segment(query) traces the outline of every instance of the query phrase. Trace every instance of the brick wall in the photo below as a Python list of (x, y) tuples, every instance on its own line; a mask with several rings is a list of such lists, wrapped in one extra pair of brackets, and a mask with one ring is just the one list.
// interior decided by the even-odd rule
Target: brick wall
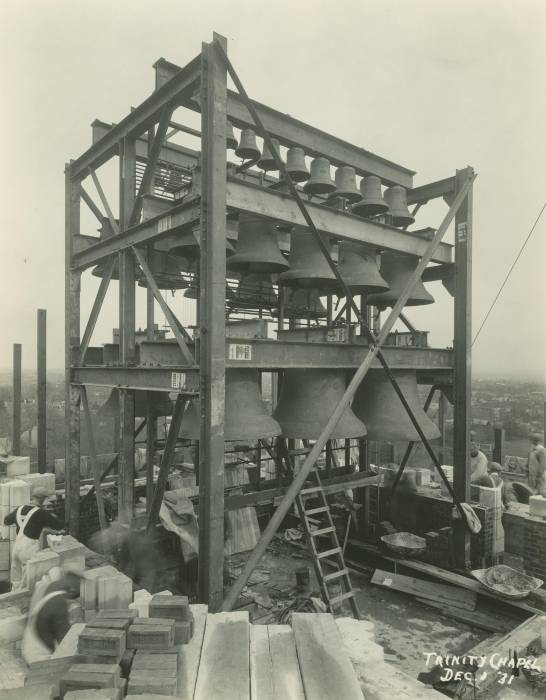
[(546, 581), (546, 520), (534, 517), (529, 517), (525, 519), (523, 555), (524, 563), (524, 568), (527, 573)]

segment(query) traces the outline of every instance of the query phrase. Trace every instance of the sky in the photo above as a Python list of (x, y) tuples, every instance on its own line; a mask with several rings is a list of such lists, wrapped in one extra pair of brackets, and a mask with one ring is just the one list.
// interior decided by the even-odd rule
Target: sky
[[(5, 67), (0, 127), (4, 137), (0, 194), (3, 218), (0, 323), (0, 367), (10, 367), (13, 342), (22, 343), (24, 368), (35, 366), (36, 308), (48, 311), (48, 367), (61, 368), (64, 362), (64, 164), (90, 146), (92, 120), (118, 121), (154, 89), (153, 64), (160, 56), (184, 66), (217, 31), (227, 37), (230, 58), (252, 98), (416, 171), (415, 186), (443, 178), (470, 164), (477, 171), (474, 199), (473, 284), (472, 324), (475, 332), (546, 199), (546, 143), (544, 126), (546, 113), (546, 5), (538, 0), (460, 0), (456, 3), (436, 0), (314, 0), (263, 2), (256, 0), (207, 1), (135, 0), (2, 0), (0, 7), (0, 59)], [(473, 372), (478, 375), (544, 379), (546, 350), (546, 213), (539, 224), (473, 349)], [(452, 345), (452, 302), (439, 282), (427, 286), (436, 299), (435, 305), (407, 312), (416, 327), (430, 330), (429, 342), (438, 348)], [(110, 341), (112, 327), (117, 326), (117, 288), (113, 285), (91, 344)], [(415, 227), (438, 226), (447, 209), (441, 201), (422, 208)], [(83, 276), (82, 309), (83, 326), (99, 282), (88, 273)], [(81, 233), (93, 233), (97, 227), (92, 217), (84, 211)], [(144, 322), (144, 294), (139, 292), (137, 325)], [(172, 307), (184, 316), (177, 296)], [(104, 172), (105, 183), (112, 181), (112, 173)]]

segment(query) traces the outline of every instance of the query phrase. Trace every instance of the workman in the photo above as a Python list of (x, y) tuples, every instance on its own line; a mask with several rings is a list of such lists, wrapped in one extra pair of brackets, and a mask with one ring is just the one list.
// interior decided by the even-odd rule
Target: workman
[(40, 549), (40, 537), (44, 529), (50, 529), (57, 532), (62, 529), (63, 525), (54, 515), (46, 510), (43, 506), (48, 494), (44, 487), (35, 487), (31, 493), (30, 503), (22, 505), (7, 515), (3, 521), (6, 526), (16, 525), (17, 534), (11, 557), (11, 570), (10, 574), (12, 590), (18, 590), (26, 587), (27, 563)]
[(491, 462), (488, 466), (488, 472), (496, 487), (501, 486), (502, 503), (504, 508), (509, 509), (509, 501), (515, 502), (518, 500), (510, 482), (505, 482), (502, 477), (502, 466), (496, 462)]
[(21, 650), (23, 657), (27, 664), (48, 659), (62, 640), (70, 628), (69, 607), (69, 601), (76, 598), (80, 595), (80, 578), (76, 573), (63, 571), (55, 567), (56, 571), (50, 571), (36, 586), (31, 602), (27, 623), (23, 637)]
[(483, 477), (488, 475), (488, 461), (486, 455), (480, 450), (475, 442), (472, 442), (470, 451), (471, 459), (471, 471), (470, 480), (473, 484)]
[(546, 451), (543, 442), (542, 436), (538, 434), (532, 434), (530, 437), (531, 445), (531, 449), (528, 456), (529, 482), (529, 486), (533, 489), (534, 493), (546, 497)]

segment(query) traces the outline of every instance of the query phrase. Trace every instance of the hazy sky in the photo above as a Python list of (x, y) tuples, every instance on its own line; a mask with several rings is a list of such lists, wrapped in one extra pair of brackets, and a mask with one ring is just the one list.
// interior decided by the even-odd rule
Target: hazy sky
[[(64, 361), (64, 162), (81, 154), (91, 143), (90, 123), (96, 118), (115, 122), (153, 90), (153, 62), (161, 56), (183, 65), (196, 55), (215, 30), (227, 37), (229, 54), (250, 96), (416, 171), (415, 185), (448, 176), (470, 163), (476, 170), (474, 224), (473, 325), (476, 329), (546, 198), (546, 84), (546, 5), (538, 0), (459, 0), (458, 4), (437, 0), (342, 0), (334, 4), (325, 0), (200, 2), (127, 0), (1, 0), (0, 5), (0, 56), (4, 68), (1, 128), (4, 138), (0, 195), (3, 215), (0, 326), (0, 367), (11, 365), (12, 342), (22, 342), (25, 367), (35, 363), (35, 317), (37, 307), (48, 308), (48, 366), (61, 367)], [(543, 377), (545, 360), (546, 215), (542, 220), (474, 349), (474, 372)], [(431, 330), (431, 344), (441, 347), (452, 343), (451, 300), (438, 282), (428, 286), (438, 303), (407, 313), (419, 328)], [(115, 284), (92, 344), (108, 341), (118, 321)], [(418, 225), (438, 225), (447, 208), (440, 202), (421, 209)], [(98, 282), (87, 274), (81, 314), (84, 320)], [(82, 234), (97, 228), (86, 211)]]

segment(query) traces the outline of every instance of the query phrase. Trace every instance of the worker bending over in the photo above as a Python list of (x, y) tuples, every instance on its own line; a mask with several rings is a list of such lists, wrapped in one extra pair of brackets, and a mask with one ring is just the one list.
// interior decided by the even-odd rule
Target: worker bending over
[(21, 650), (23, 657), (27, 664), (48, 659), (62, 640), (70, 628), (69, 609), (69, 601), (76, 598), (80, 595), (80, 578), (77, 574), (70, 572), (65, 572), (55, 567), (55, 571), (50, 571), (37, 585), (31, 601), (27, 624), (23, 637)]
[(472, 442), (470, 451), (471, 459), (471, 472), (470, 479), (471, 483), (475, 483), (483, 477), (488, 475), (488, 460), (485, 454), (480, 450), (475, 442)]
[(62, 523), (52, 514), (43, 507), (44, 502), (48, 495), (47, 491), (41, 487), (37, 487), (32, 490), (30, 503), (20, 506), (5, 517), (4, 522), (6, 526), (16, 525), (17, 534), (11, 557), (11, 569), (10, 576), (13, 590), (18, 590), (26, 587), (27, 563), (40, 549), (40, 537), (44, 529), (50, 529), (56, 531), (63, 529)]

